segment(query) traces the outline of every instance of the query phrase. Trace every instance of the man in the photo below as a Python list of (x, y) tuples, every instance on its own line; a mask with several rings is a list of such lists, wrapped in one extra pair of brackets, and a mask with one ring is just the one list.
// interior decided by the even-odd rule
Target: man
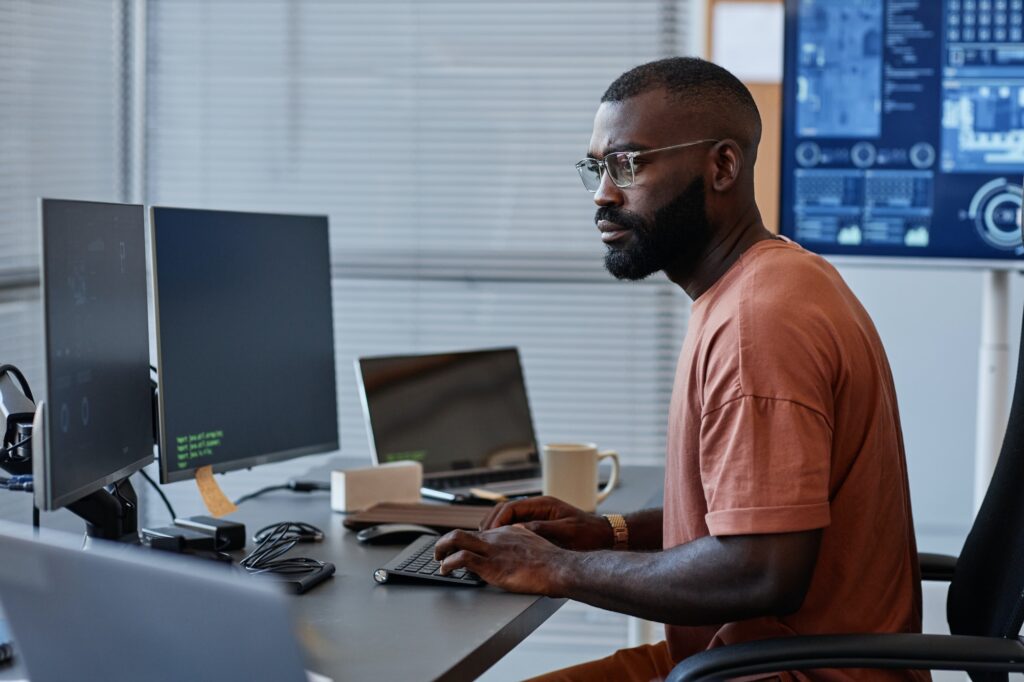
[[(673, 58), (642, 65), (622, 75), (607, 89), (597, 112), (587, 158), (576, 165), (598, 208), (594, 221), (607, 248), (606, 267), (617, 278), (638, 280), (661, 270), (695, 301), (677, 370), (669, 418), (664, 510), (646, 510), (618, 519), (587, 514), (549, 497), (496, 506), (477, 533), (455, 531), (437, 543), (444, 573), (463, 567), (507, 590), (569, 598), (666, 624), (666, 643), (622, 651), (609, 658), (550, 675), (550, 679), (650, 680), (663, 678), (681, 659), (714, 646), (798, 634), (920, 631), (920, 581), (896, 394), (884, 350), (870, 318), (832, 266), (790, 241), (776, 237), (765, 228), (754, 200), (753, 168), (761, 130), (760, 117), (749, 91), (726, 70), (697, 58)], [(782, 674), (784, 680), (929, 679), (925, 672), (825, 670)]]

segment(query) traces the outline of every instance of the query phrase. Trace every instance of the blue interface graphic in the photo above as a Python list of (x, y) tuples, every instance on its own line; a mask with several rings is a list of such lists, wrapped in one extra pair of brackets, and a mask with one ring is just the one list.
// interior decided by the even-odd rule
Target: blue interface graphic
[(787, 0), (782, 163), (781, 231), (812, 250), (829, 254), (1013, 260), (1024, 256), (1018, 219), (1024, 172), (1024, 0)]

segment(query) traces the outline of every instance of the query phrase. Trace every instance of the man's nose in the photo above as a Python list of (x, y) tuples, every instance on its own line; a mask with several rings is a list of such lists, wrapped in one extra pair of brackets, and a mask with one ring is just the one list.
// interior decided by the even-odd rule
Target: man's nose
[(622, 205), (624, 196), (622, 190), (612, 180), (609, 173), (606, 171), (601, 175), (601, 179), (598, 187), (594, 194), (594, 201), (597, 206), (617, 206)]

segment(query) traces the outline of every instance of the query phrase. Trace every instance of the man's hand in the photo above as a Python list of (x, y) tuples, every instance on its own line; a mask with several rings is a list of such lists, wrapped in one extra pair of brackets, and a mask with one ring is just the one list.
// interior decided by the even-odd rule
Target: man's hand
[(612, 548), (614, 540), (612, 529), (607, 520), (600, 516), (588, 513), (553, 497), (535, 497), (501, 504), (492, 510), (480, 525), (482, 531), (510, 525), (519, 525), (563, 548), (579, 551), (587, 551)]
[(562, 572), (567, 569), (566, 552), (534, 533), (518, 526), (508, 526), (487, 531), (477, 532), (454, 530), (443, 537), (435, 544), (435, 559), (441, 561), (441, 573), (445, 575), (459, 568), (464, 568), (475, 573), (488, 583), (512, 592), (557, 596), (562, 595)]

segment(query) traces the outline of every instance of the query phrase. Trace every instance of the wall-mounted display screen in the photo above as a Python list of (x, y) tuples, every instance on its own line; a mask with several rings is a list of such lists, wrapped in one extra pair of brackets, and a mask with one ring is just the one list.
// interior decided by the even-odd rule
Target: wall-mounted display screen
[(1024, 256), (1019, 221), (1024, 170), (1024, 0), (787, 0), (783, 117), (781, 232), (810, 249), (827, 254), (992, 260), (1012, 262)]

